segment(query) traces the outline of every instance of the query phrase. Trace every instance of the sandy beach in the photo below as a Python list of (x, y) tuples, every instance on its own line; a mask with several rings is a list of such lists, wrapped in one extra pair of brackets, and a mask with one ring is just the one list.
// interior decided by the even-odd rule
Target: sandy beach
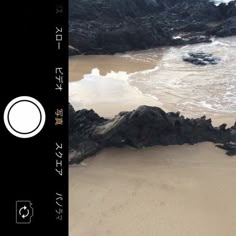
[(139, 151), (131, 148), (121, 149), (106, 149), (95, 156), (86, 160), (82, 164), (70, 167), (69, 173), (70, 213), (70, 236), (103, 236), (107, 235), (116, 236), (174, 236), (178, 235), (187, 236), (191, 235), (202, 236), (220, 236), (224, 235), (231, 236), (236, 235), (236, 205), (235, 201), (236, 189), (236, 159), (225, 155), (223, 150), (218, 149), (211, 143), (203, 143), (190, 146), (191, 145), (145, 148)]
[[(206, 142), (193, 145), (171, 146), (157, 146), (139, 150), (128, 147), (123, 149), (113, 148), (108, 148), (85, 160), (79, 165), (69, 166), (69, 236), (223, 236), (236, 236), (236, 158), (225, 155), (225, 151), (217, 148), (212, 143)], [(176, 111), (174, 96), (170, 104), (171, 93), (163, 93), (163, 99), (167, 101), (164, 105), (157, 100), (145, 95), (125, 82), (125, 74), (120, 74), (119, 78), (109, 81), (118, 74), (112, 74), (108, 76), (104, 76), (112, 70), (116, 72), (123, 71), (131, 73), (138, 71), (153, 69), (160, 61), (144, 63), (115, 55), (117, 56), (82, 56), (70, 58), (70, 99), (74, 108), (79, 109), (82, 103), (88, 109), (93, 108), (100, 116), (111, 117), (123, 110), (131, 110), (142, 104), (159, 106), (166, 110)], [(219, 115), (212, 112), (211, 116), (214, 125), (226, 123), (230, 126), (235, 122), (235, 115), (226, 113)], [(99, 68), (99, 76), (95, 74), (83, 79), (84, 74), (90, 74), (93, 68)], [(194, 111), (190, 113), (186, 110), (185, 115), (194, 117)], [(83, 103), (75, 102), (81, 98)], [(80, 80), (80, 83), (74, 82)]]

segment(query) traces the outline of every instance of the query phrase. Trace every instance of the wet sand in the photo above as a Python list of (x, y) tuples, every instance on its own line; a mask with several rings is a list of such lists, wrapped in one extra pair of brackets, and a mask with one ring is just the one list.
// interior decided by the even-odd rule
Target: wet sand
[(117, 72), (121, 71), (125, 71), (129, 73), (132, 73), (137, 71), (141, 71), (154, 68), (156, 63), (152, 62), (145, 62), (136, 60), (136, 61), (117, 55), (109, 56), (111, 55), (86, 55), (84, 56), (74, 56), (70, 57), (69, 69), (70, 73), (69, 80), (72, 81), (77, 81), (81, 79), (82, 79), (84, 74), (89, 74), (93, 68), (99, 68), (101, 76), (102, 75), (104, 75), (111, 71)]
[[(218, 149), (211, 143), (206, 142), (193, 145), (171, 146), (159, 146), (137, 150), (129, 147), (121, 149), (114, 148), (106, 149), (94, 156), (87, 159), (79, 165), (70, 166), (69, 171), (69, 230), (70, 236), (209, 236), (236, 235), (236, 161), (235, 157), (226, 156), (224, 150)], [(80, 87), (74, 86), (70, 93), (71, 102), (77, 110), (81, 106), (75, 102), (78, 91), (86, 107), (94, 109), (98, 114), (107, 117), (111, 117), (121, 111), (134, 109), (138, 106), (143, 104), (157, 106), (175, 111), (174, 105), (162, 104), (157, 100), (147, 96), (124, 84), (122, 80), (117, 80), (109, 85), (109, 78), (103, 78), (103, 82), (96, 83), (96, 79), (90, 80), (81, 80)], [(84, 74), (90, 73), (93, 68), (98, 67), (102, 76), (113, 70), (117, 71), (126, 71), (130, 73), (140, 70), (153, 69), (157, 64), (151, 62), (145, 63), (132, 60), (131, 65), (129, 59), (116, 56), (88, 56), (84, 57), (74, 57), (70, 59), (70, 81), (80, 80)], [(235, 116), (226, 114), (213, 117), (213, 124), (218, 125), (224, 122), (231, 126), (235, 121)], [(168, 93), (165, 100), (168, 101)]]

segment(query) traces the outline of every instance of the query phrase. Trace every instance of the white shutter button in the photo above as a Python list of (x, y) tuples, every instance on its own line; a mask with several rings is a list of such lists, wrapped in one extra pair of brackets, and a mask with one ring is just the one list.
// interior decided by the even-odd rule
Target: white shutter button
[(5, 109), (4, 114), (4, 122), (6, 127), (10, 133), (17, 137), (22, 138), (29, 138), (34, 136), (38, 134), (42, 129), (45, 123), (46, 118), (45, 111), (43, 107), (40, 102), (33, 98), (28, 96), (21, 96), (14, 99), (9, 103)]

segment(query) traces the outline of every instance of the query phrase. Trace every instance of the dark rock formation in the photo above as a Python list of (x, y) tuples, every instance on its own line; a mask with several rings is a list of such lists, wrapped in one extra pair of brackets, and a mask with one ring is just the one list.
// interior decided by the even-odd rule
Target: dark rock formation
[(235, 1), (232, 1), (227, 4), (227, 5), (223, 3), (221, 3), (218, 7), (220, 11), (220, 15), (224, 18), (229, 18), (235, 16), (236, 16), (236, 12)]
[(224, 37), (229, 36), (236, 35), (236, 16), (232, 17), (226, 20), (221, 24), (217, 27), (216, 27), (212, 30), (212, 34), (214, 34), (219, 37)]
[(225, 150), (227, 150), (226, 154), (230, 156), (236, 155), (236, 142), (228, 142), (230, 143), (226, 143), (222, 145), (216, 145), (216, 146)]
[(133, 111), (127, 112), (121, 112), (112, 119), (106, 119), (99, 116), (92, 110), (83, 109), (75, 112), (73, 108), (70, 105), (69, 112), (70, 130), (69, 139), (70, 163), (78, 163), (87, 157), (94, 154), (103, 148), (108, 146), (121, 147), (128, 145), (138, 148), (146, 146), (182, 144), (187, 143), (192, 144), (205, 141), (224, 144), (223, 148), (228, 149), (228, 154), (233, 155), (236, 151), (235, 147), (236, 137), (236, 124), (230, 128), (226, 128), (225, 124), (218, 127), (212, 127), (211, 120), (204, 117), (193, 119), (189, 119), (182, 116), (178, 113), (167, 113), (158, 107), (142, 106)]
[[(69, 0), (69, 51), (70, 55), (81, 54), (109, 54), (131, 50), (144, 49), (168, 45), (180, 45), (194, 43), (209, 42), (212, 35), (222, 37), (236, 34), (235, 26), (236, 18), (236, 0), (226, 5), (225, 3), (215, 7), (214, 3), (207, 0), (198, 0), (196, 1), (190, 0), (98, 0)], [(181, 35), (181, 38), (176, 38), (177, 35)]]
[(198, 53), (188, 53), (187, 55), (183, 56), (183, 60), (187, 62), (189, 62), (196, 65), (206, 65), (210, 64), (214, 65), (219, 63), (218, 62), (221, 60), (219, 58), (215, 57), (211, 54), (200, 52), (196, 52)]

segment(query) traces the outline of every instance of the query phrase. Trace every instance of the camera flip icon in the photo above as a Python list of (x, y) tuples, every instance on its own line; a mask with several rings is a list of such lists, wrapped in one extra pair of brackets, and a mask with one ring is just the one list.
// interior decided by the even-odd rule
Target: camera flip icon
[(16, 223), (19, 224), (30, 224), (31, 222), (31, 218), (32, 218), (34, 213), (31, 201), (27, 200), (18, 200), (20, 201), (16, 201)]

